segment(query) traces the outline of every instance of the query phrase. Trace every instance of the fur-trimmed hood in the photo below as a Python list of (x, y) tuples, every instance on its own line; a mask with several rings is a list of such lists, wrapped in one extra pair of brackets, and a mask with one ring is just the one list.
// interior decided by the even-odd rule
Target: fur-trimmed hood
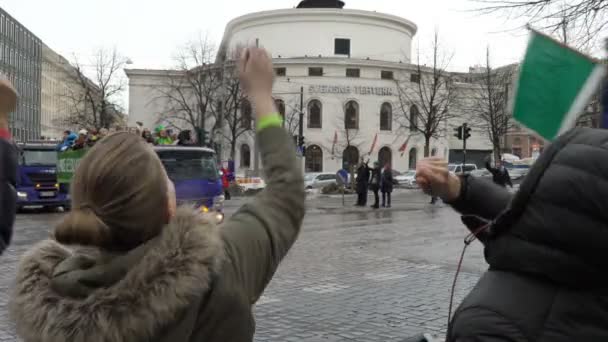
[(171, 223), (164, 228), (160, 236), (124, 255), (113, 255), (89, 248), (62, 245), (53, 240), (44, 240), (23, 256), (17, 275), (15, 289), (10, 302), (11, 319), (15, 322), (18, 335), (28, 342), (55, 342), (72, 341), (105, 342), (151, 341), (210, 289), (212, 275), (218, 271), (224, 255), (224, 247), (217, 227), (190, 208), (180, 208)]

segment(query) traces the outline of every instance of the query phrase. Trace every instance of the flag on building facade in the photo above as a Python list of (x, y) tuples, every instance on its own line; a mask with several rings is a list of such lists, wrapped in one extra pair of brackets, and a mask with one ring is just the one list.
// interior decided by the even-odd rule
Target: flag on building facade
[(338, 135), (337, 131), (335, 131), (332, 147), (332, 157), (335, 153), (335, 148), (338, 141)]
[(537, 31), (531, 30), (531, 35), (524, 58), (520, 66), (519, 75), (513, 99), (513, 117), (519, 122), (534, 131), (545, 139), (551, 140), (574, 126), (578, 115), (582, 112), (592, 96), (596, 92), (605, 72), (605, 66)]
[(378, 137), (378, 133), (376, 133), (376, 134), (373, 141), (371, 148), (369, 152), (369, 154), (370, 156), (373, 152), (377, 144)]
[(403, 157), (407, 148), (409, 141), (411, 137), (411, 136), (412, 135), (408, 136), (404, 143), (401, 146), (398, 151), (401, 153), (401, 157)]

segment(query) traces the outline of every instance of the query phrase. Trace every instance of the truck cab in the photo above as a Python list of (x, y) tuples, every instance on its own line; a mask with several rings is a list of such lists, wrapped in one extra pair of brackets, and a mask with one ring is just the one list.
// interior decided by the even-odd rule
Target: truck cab
[(37, 142), (19, 143), (19, 161), (17, 182), (16, 186), (17, 194), (17, 206), (19, 210), (32, 206), (49, 208), (66, 207), (69, 205), (69, 198), (66, 193), (59, 191), (59, 185), (57, 181), (57, 160), (56, 143)]

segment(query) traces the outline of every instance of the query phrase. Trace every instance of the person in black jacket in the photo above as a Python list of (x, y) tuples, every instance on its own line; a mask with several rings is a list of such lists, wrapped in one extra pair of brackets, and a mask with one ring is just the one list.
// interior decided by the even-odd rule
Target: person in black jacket
[(8, 80), (0, 80), (0, 254), (7, 248), (11, 240), (16, 210), (16, 194), (15, 187), (16, 181), (18, 152), (15, 146), (11, 141), (11, 135), (9, 129), (9, 113), (15, 111), (17, 100), (16, 92)]
[(356, 206), (366, 206), (370, 175), (370, 170), (366, 162), (362, 159), (360, 164), (357, 170), (356, 187), (358, 197)]
[(382, 203), (382, 207), (391, 208), (391, 194), (393, 190), (394, 180), (392, 170), (390, 164), (391, 163), (387, 163), (384, 168), (382, 172), (381, 181)]
[(608, 215), (608, 163), (608, 130), (577, 128), (558, 138), (535, 162), (517, 194), (513, 196), (505, 189), (489, 181), (468, 176), (460, 178), (447, 172), (447, 164), (437, 159), (426, 159), (419, 164), (417, 182), (427, 192), (432, 191), (461, 213), (470, 230), (475, 231), (488, 222), (490, 227), (477, 235), (484, 246), (484, 253), (489, 268), (458, 308), (448, 328), (447, 342), (546, 341), (608, 341)]
[(497, 163), (496, 167), (492, 167), (488, 158), (485, 166), (488, 171), (492, 174), (494, 183), (503, 187), (506, 187), (508, 184), (512, 189), (513, 185), (508, 171), (500, 161)]
[(370, 187), (374, 195), (375, 203), (371, 206), (374, 210), (379, 208), (379, 192), (381, 184), (381, 170), (379, 162), (375, 161), (377, 162), (374, 162), (374, 167), (371, 171), (371, 174)]

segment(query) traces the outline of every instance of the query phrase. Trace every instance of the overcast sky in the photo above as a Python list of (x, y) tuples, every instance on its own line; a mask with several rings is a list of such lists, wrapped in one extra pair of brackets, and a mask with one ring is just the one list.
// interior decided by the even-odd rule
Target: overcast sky
[[(199, 32), (208, 33), (219, 45), (226, 23), (235, 17), (252, 12), (297, 6), (298, 0), (263, 0), (259, 1), (245, 0), (174, 0), (168, 1), (148, 0), (2, 0), (0, 5), (53, 49), (71, 60), (74, 54), (84, 61), (98, 48), (116, 46), (120, 52), (135, 62), (131, 67), (144, 68), (170, 67), (172, 63), (171, 55), (181, 44), (197, 36)], [(450, 70), (465, 70), (470, 66), (484, 61), (485, 47), (490, 44), (494, 65), (500, 65), (515, 62), (521, 57), (526, 43), (525, 31), (512, 29), (521, 24), (498, 17), (481, 16), (472, 10), (477, 4), (467, 0), (345, 0), (346, 8), (385, 12), (406, 18), (416, 23), (420, 29), (415, 39), (428, 51), (429, 41), (435, 28), (439, 30), (443, 44), (455, 54)]]

